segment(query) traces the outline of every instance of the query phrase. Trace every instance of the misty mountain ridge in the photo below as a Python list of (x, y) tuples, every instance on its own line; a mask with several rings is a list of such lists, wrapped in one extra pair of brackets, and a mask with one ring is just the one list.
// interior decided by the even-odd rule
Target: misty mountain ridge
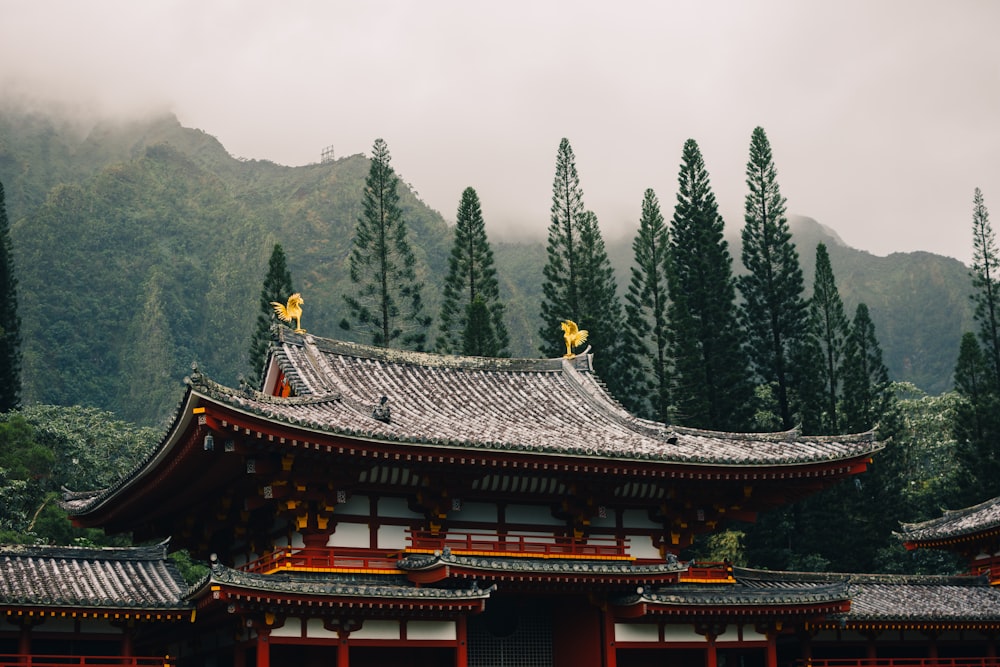
[[(94, 405), (141, 423), (155, 422), (171, 412), (193, 359), (215, 379), (233, 385), (247, 369), (247, 350), (257, 314), (260, 289), (274, 242), (283, 244), (295, 286), (306, 298), (303, 326), (321, 336), (348, 337), (336, 324), (343, 315), (343, 294), (351, 290), (346, 264), (368, 168), (368, 158), (358, 155), (297, 167), (232, 157), (211, 134), (182, 126), (172, 114), (129, 123), (97, 122), (85, 130), (47, 114), (0, 110), (0, 182), (4, 183), (22, 306), (44, 304), (40, 311), (22, 317), (24, 348), (24, 397), (27, 402)], [(892, 378), (910, 381), (933, 394), (948, 389), (962, 332), (972, 329), (969, 270), (957, 260), (929, 253), (895, 253), (884, 258), (847, 246), (833, 230), (810, 218), (795, 215), (790, 221), (807, 283), (811, 285), (816, 243), (825, 242), (848, 314), (862, 301), (869, 306)], [(515, 356), (536, 357), (545, 240), (493, 243)], [(427, 313), (437, 314), (453, 229), (401, 180), (400, 201), (421, 269)], [(623, 291), (628, 282), (632, 238), (606, 240)], [(736, 270), (740, 271), (738, 229), (727, 232)], [(673, 209), (663, 202), (665, 217)]]

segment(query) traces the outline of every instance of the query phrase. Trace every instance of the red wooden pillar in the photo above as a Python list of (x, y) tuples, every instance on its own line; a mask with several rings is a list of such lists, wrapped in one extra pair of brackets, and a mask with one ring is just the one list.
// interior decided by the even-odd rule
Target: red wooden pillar
[(705, 636), (708, 643), (706, 650), (706, 667), (718, 667), (718, 660), (716, 642), (716, 635), (710, 633)]
[(455, 659), (455, 667), (468, 667), (467, 625), (467, 620), (465, 616), (461, 616), (456, 619), (456, 637), (457, 641)]
[(605, 610), (601, 610), (602, 621), (602, 632), (603, 636), (602, 649), (603, 656), (602, 667), (617, 667), (617, 658), (615, 636), (614, 616)]
[(262, 627), (257, 627), (256, 657), (256, 667), (270, 667), (270, 644), (269, 639), (270, 629)]
[(777, 667), (777, 651), (776, 646), (777, 632), (772, 631), (767, 633), (766, 658), (766, 667)]
[(133, 650), (133, 635), (132, 628), (126, 625), (122, 629), (122, 638), (120, 650), (122, 657), (131, 657), (134, 655)]
[(339, 641), (337, 649), (337, 658), (336, 667), (349, 667), (349, 651), (348, 640), (349, 632), (345, 630), (339, 630), (338, 635)]
[(22, 655), (31, 655), (31, 634), (32, 628), (31, 623), (23, 622), (20, 627), (18, 647), (18, 653)]

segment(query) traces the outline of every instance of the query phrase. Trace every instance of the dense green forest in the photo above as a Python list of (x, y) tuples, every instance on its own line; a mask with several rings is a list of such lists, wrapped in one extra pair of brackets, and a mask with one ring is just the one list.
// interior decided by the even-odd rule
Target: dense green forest
[[(109, 123), (83, 128), (46, 114), (0, 111), (0, 180), (5, 186), (21, 318), (23, 410), (6, 414), (0, 424), (0, 452), (8, 467), (0, 471), (0, 493), (9, 501), (1, 517), (2, 540), (104, 541), (100, 535), (73, 532), (54, 505), (56, 490), (94, 488), (110, 483), (142, 460), (182, 392), (181, 379), (193, 362), (218, 381), (233, 385), (256, 370), (249, 367), (251, 340), (256, 332), (262, 281), (277, 245), (306, 303), (302, 325), (318, 335), (362, 340), (358, 332), (339, 329), (354, 282), (349, 270), (361, 221), (379, 219), (367, 197), (377, 165), (361, 154), (299, 168), (232, 158), (210, 134), (182, 127), (171, 115), (132, 124)], [(694, 554), (742, 559), (770, 567), (827, 569), (948, 570), (955, 563), (933, 556), (910, 561), (888, 537), (895, 521), (930, 518), (940, 504), (957, 500), (969, 463), (952, 455), (960, 446), (952, 432), (970, 402), (964, 390), (948, 392), (964, 332), (974, 329), (969, 269), (957, 261), (923, 252), (878, 257), (845, 246), (832, 231), (806, 217), (790, 221), (804, 276), (827, 276), (846, 313), (860, 313), (870, 340), (880, 345), (892, 380), (893, 408), (882, 415), (888, 445), (874, 470), (815, 499), (762, 518), (757, 527), (738, 527), (696, 547)], [(464, 191), (457, 231), (402, 183), (391, 186), (391, 212), (406, 221), (415, 274), (406, 281), (422, 284), (425, 312), (436, 316), (457, 293), (448, 283), (464, 284), (452, 238), (466, 223), (481, 236), (489, 215)], [(494, 245), (486, 286), (502, 303), (513, 356), (537, 356), (544, 342), (538, 306), (555, 298), (552, 317), (568, 308), (542, 286), (554, 275), (552, 250), (539, 240)], [(609, 268), (611, 290), (625, 295), (634, 258), (632, 237), (602, 241), (594, 217), (580, 206), (572, 214), (583, 231), (580, 248), (593, 241), (591, 260)], [(855, 521), (857, 549), (843, 550), (837, 522)], [(570, 197), (580, 197), (568, 141), (565, 152)], [(734, 257), (739, 258), (740, 239), (731, 225), (725, 229)], [(595, 313), (618, 307), (614, 294), (604, 294), (607, 305), (590, 304)], [(766, 405), (768, 385), (760, 385), (754, 404)], [(691, 167), (698, 188), (700, 157), (693, 151)], [(655, 198), (650, 190), (634, 227)], [(669, 202), (673, 184), (664, 183), (663, 202)], [(876, 518), (866, 505), (874, 502), (884, 510)], [(747, 273), (737, 260), (732, 267), (738, 278)]]
[[(181, 391), (181, 380), (195, 360), (214, 378), (231, 385), (248, 372), (248, 345), (254, 326), (258, 293), (274, 243), (283, 245), (295, 283), (306, 299), (305, 327), (318, 335), (351, 337), (336, 326), (346, 313), (342, 297), (349, 289), (347, 263), (369, 161), (360, 155), (299, 167), (234, 159), (210, 134), (182, 127), (172, 115), (130, 124), (106, 123), (83, 129), (48, 114), (0, 111), (0, 179), (5, 185), (23, 313), (24, 399), (29, 403), (95, 406), (140, 424), (157, 424), (170, 414)], [(820, 240), (826, 243), (847, 311), (861, 301), (869, 305), (892, 378), (936, 394), (949, 388), (961, 333), (971, 328), (968, 271), (960, 262), (928, 253), (901, 253), (882, 258), (847, 247), (831, 231), (805, 218), (791, 220), (805, 275), (812, 276), (813, 249)], [(544, 243), (494, 244), (496, 269), (514, 356), (537, 356)], [(404, 184), (399, 199), (421, 275), (427, 312), (438, 313), (452, 233), (441, 214), (426, 207)], [(631, 261), (631, 237), (608, 239), (607, 248), (623, 290)], [(733, 220), (727, 227), (731, 248), (739, 248)], [(667, 202), (675, 185), (665, 179), (660, 196)], [(548, 213), (539, 211), (540, 234)]]

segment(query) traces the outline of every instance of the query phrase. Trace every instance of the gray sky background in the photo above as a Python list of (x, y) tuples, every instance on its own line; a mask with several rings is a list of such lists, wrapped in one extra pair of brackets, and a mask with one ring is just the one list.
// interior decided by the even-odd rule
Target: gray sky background
[(653, 187), (668, 218), (674, 206), (682, 143), (694, 137), (702, 150), (728, 228), (741, 227), (750, 132), (759, 124), (767, 131), (789, 213), (813, 216), (855, 247), (882, 255), (897, 251), (926, 250), (971, 261), (971, 197), (978, 186), (1000, 222), (1000, 1), (813, 0), (649, 2), (396, 1), (0, 0), (0, 96), (59, 102), (83, 113), (133, 114), (168, 108), (185, 124), (216, 136), (233, 155), (295, 165), (319, 161), (321, 148), (333, 144), (337, 156), (368, 152), (376, 136), (387, 140), (396, 171), (451, 222), (465, 186), (478, 189), (491, 239), (546, 235), (557, 146), (563, 136), (573, 145), (586, 203), (597, 214), (607, 237), (635, 234), (644, 189)]

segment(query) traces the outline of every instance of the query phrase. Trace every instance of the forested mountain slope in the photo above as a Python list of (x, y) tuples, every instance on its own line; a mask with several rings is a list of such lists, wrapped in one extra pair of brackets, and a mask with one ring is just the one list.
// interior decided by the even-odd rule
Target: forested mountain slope
[[(216, 139), (201, 131), (182, 127), (172, 115), (130, 124), (101, 123), (87, 128), (42, 114), (0, 109), (0, 180), (6, 188), (18, 279), (24, 343), (24, 397), (27, 402), (89, 405), (111, 410), (128, 420), (152, 424), (171, 412), (182, 391), (180, 381), (195, 360), (213, 377), (232, 385), (247, 368), (247, 350), (269, 255), (275, 242), (283, 244), (296, 287), (306, 299), (303, 327), (322, 336), (343, 336), (337, 324), (344, 315), (342, 294), (349, 289), (346, 261), (358, 217), (368, 161), (361, 155), (296, 168), (233, 158)], [(859, 300), (869, 304), (893, 378), (909, 380), (934, 393), (948, 387), (961, 333), (971, 327), (968, 271), (957, 261), (925, 253), (877, 257), (844, 246), (818, 225), (805, 221), (795, 228), (806, 277), (811, 278), (815, 242), (826, 240), (842, 294), (851, 312)], [(544, 246), (542, 242), (494, 245), (514, 354), (535, 357)], [(451, 241), (447, 223), (403, 185), (401, 202), (424, 282), (427, 312), (436, 314)], [(607, 244), (625, 286), (631, 239)], [(671, 202), (674, 183), (662, 185), (661, 200)], [(547, 210), (538, 216), (547, 225)]]

